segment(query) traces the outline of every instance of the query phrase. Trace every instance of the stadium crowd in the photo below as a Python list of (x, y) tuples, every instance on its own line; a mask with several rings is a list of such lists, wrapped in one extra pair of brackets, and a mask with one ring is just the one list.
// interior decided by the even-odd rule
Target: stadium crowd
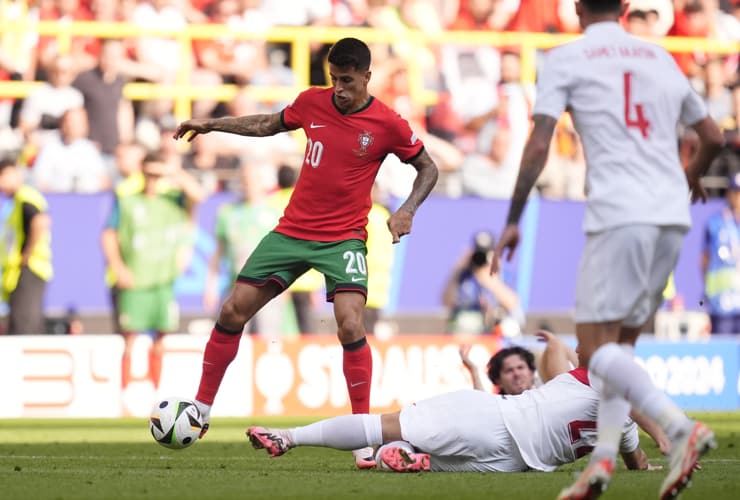
[[(232, 30), (265, 33), (273, 27), (328, 26), (373, 28), (394, 34), (390, 42), (371, 44), (373, 74), (368, 90), (408, 120), (441, 170), (435, 193), (451, 197), (468, 196), (504, 199), (511, 195), (528, 132), (535, 87), (523, 80), (521, 47), (432, 43), (421, 50), (401, 34), (418, 30), (432, 36), (446, 30), (577, 33), (579, 28), (573, 0), (290, 0), (241, 0), (0, 0), (0, 14), (6, 22), (75, 21), (126, 22), (142, 28), (180, 29), (188, 25), (218, 23)], [(25, 98), (0, 97), (0, 157), (12, 159), (23, 170), (26, 183), (44, 193), (90, 193), (112, 191), (129, 176), (131, 144), (161, 153), (171, 164), (173, 172), (185, 171), (200, 183), (205, 196), (218, 192), (243, 193), (241, 169), (249, 169), (264, 193), (279, 191), (278, 174), (281, 168), (301, 168), (304, 138), (288, 134), (259, 139), (216, 133), (200, 136), (186, 146), (171, 139), (177, 124), (173, 99), (128, 100), (122, 91), (128, 82), (174, 83), (183, 64), (188, 64), (191, 85), (288, 86), (296, 82), (290, 44), (222, 37), (194, 40), (191, 53), (183, 53), (177, 40), (154, 35), (120, 39), (73, 36), (67, 49), (54, 37), (30, 31), (0, 33), (0, 81), (40, 82)], [(698, 51), (673, 55), (726, 134), (729, 144), (712, 167), (709, 175), (719, 180), (712, 195), (722, 195), (726, 177), (740, 172), (740, 67), (738, 54), (720, 55)], [(683, 36), (740, 42), (740, 0), (632, 0), (623, 22), (629, 32), (647, 37)], [(578, 137), (567, 115), (558, 123), (547, 166), (537, 182), (539, 195), (553, 199), (584, 199), (585, 163)], [(281, 110), (288, 102), (258, 100), (244, 88), (228, 103), (206, 98), (194, 100), (190, 114), (196, 118), (244, 115)], [(413, 169), (381, 168), (378, 184), (381, 200), (406, 197), (411, 187)], [(310, 44), (310, 84), (328, 85), (325, 61), (330, 44)], [(436, 103), (426, 106), (415, 98), (407, 61), (412, 58), (420, 64), (424, 89), (436, 92)], [(690, 130), (684, 132), (679, 147), (686, 162), (697, 142)], [(389, 157), (386, 165), (399, 160)]]
[[(260, 163), (266, 189), (277, 185), (277, 167), (285, 163), (295, 166), (302, 155), (302, 144), (287, 137), (278, 139), (270, 148), (255, 147), (243, 139), (215, 135), (198, 138), (189, 151), (178, 150), (167, 137), (174, 126), (172, 100), (126, 101), (121, 91), (127, 81), (174, 82), (183, 57), (176, 40), (149, 36), (110, 41), (89, 36), (74, 37), (67, 53), (62, 54), (56, 38), (26, 33), (22, 37), (5, 33), (0, 50), (0, 79), (45, 82), (24, 99), (6, 98), (0, 101), (0, 153), (18, 156), (33, 184), (44, 192), (92, 192), (111, 189), (121, 177), (115, 164), (116, 146), (135, 140), (151, 148), (173, 149), (172, 158), (201, 179), (207, 192), (239, 189), (237, 168), (244, 163)], [(373, 44), (373, 75), (370, 91), (411, 121), (445, 174), (437, 189), (441, 194), (504, 198), (510, 195), (529, 124), (529, 115), (534, 97), (532, 85), (522, 83), (520, 52), (517, 47), (446, 45), (429, 46), (422, 54), (401, 36), (396, 43)], [(432, 34), (447, 30), (577, 33), (579, 27), (572, 0), (310, 0), (290, 2), (290, 9), (280, 0), (68, 0), (19, 1), (5, 0), (0, 4), (7, 21), (62, 20), (125, 21), (144, 28), (179, 28), (188, 24), (221, 23), (232, 29), (265, 32), (274, 26), (366, 26), (396, 34), (417, 29)], [(227, 36), (193, 41), (191, 84), (290, 85), (294, 79), (289, 45), (253, 40), (236, 40)], [(634, 0), (624, 21), (628, 31), (645, 36), (692, 36), (723, 40), (740, 40), (740, 3), (736, 0)], [(737, 118), (740, 100), (737, 54), (724, 57), (698, 51), (674, 56), (697, 90), (704, 95), (713, 117), (731, 137), (735, 150), (723, 156), (712, 173), (723, 176), (740, 170), (737, 154)], [(582, 199), (585, 168), (578, 137), (565, 117), (558, 127), (551, 159), (537, 186), (541, 194), (550, 198)], [(228, 104), (206, 99), (196, 101), (191, 109), (194, 117), (233, 115), (281, 109), (287, 102), (259, 102), (242, 92)], [(437, 104), (424, 107), (411, 97), (406, 61), (413, 57), (421, 62), (425, 88), (438, 92)], [(310, 84), (327, 84), (324, 60), (329, 44), (311, 44)], [(409, 181), (388, 175), (380, 183), (389, 194), (403, 195)], [(696, 141), (688, 132), (681, 143), (687, 156)]]

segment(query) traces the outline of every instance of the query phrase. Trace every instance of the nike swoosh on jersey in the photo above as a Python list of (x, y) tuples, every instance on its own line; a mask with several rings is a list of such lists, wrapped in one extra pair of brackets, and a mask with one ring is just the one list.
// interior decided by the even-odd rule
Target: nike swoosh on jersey
[(350, 387), (354, 387), (367, 383), (366, 381), (361, 381), (363, 382), (352, 383), (351, 382)]
[(353, 277), (351, 278), (352, 282), (356, 282), (363, 281), (366, 279), (363, 277)]
[(326, 127), (326, 125), (320, 124), (316, 124), (312, 122), (311, 121), (310, 126), (311, 129), (322, 128)]

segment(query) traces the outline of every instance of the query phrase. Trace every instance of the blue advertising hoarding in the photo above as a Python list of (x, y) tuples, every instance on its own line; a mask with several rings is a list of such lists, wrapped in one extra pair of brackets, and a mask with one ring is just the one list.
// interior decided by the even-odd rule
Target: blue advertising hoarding
[[(471, 246), (474, 233), (483, 229), (495, 233), (501, 229), (508, 207), (508, 201), (470, 198), (453, 199), (431, 196), (416, 216), (412, 233), (395, 247), (395, 262), (389, 313), (438, 313), (444, 309), (441, 298), (445, 284), (454, 265)], [(581, 229), (583, 204), (579, 202), (538, 200), (532, 199), (522, 221), (522, 241), (511, 262), (504, 263), (504, 280), (518, 292), (526, 311), (566, 314), (572, 309), (577, 265), (584, 239)], [(100, 236), (110, 209), (112, 198), (108, 193), (95, 195), (48, 195), (52, 224), (52, 245), (55, 276), (47, 290), (46, 303), (48, 311), (57, 312), (72, 308), (82, 313), (103, 313), (109, 311), (109, 299), (104, 280), (104, 261), (100, 244)], [(199, 313), (207, 263), (215, 247), (214, 232), (216, 214), (221, 205), (233, 199), (234, 195), (217, 195), (210, 198), (197, 209), (196, 218), (198, 226), (195, 250), (191, 264), (177, 284), (178, 299), (184, 312)], [(714, 200), (704, 205), (693, 205), (694, 226), (687, 236), (675, 274), (676, 288), (684, 296), (687, 309), (699, 310), (702, 293), (702, 278), (699, 266), (705, 218), (723, 205), (723, 200)]]

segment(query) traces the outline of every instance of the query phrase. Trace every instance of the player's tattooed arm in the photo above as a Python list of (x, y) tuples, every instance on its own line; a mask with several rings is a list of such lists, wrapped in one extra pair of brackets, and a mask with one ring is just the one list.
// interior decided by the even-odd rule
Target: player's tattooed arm
[(507, 218), (507, 224), (517, 225), (524, 210), (529, 193), (544, 168), (548, 155), (551, 140), (557, 120), (549, 116), (536, 114), (533, 118), (534, 127), (523, 153), (519, 171)]
[(260, 137), (269, 136), (288, 130), (281, 118), (281, 113), (274, 113), (272, 114), (259, 114), (236, 117), (225, 117), (213, 119), (192, 119), (181, 123), (175, 132), (174, 138), (179, 139), (192, 132), (187, 141), (191, 141), (199, 134), (203, 134), (214, 131), (229, 133), (246, 136)]
[(402, 204), (401, 209), (413, 215), (421, 204), (427, 197), (435, 186), (438, 179), (438, 169), (435, 163), (424, 148), (410, 163), (418, 171), (413, 185), (412, 190), (407, 200)]
[(393, 243), (398, 243), (401, 237), (410, 233), (412, 228), (413, 217), (421, 203), (425, 200), (436, 184), (438, 176), (438, 170), (436, 165), (426, 151), (422, 149), (420, 153), (409, 162), (418, 171), (410, 194), (408, 198), (401, 206), (387, 221), (387, 225), (392, 236)]

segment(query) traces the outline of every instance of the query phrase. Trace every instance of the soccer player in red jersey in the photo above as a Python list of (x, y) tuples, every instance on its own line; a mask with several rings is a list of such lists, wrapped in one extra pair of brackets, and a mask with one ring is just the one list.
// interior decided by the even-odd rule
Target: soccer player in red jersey
[[(236, 355), (244, 324), (261, 308), (311, 267), (325, 275), (328, 302), (333, 302), (339, 340), (343, 347), (343, 368), (353, 413), (369, 413), (372, 359), (363, 324), (368, 278), (366, 260), (367, 215), (371, 207), (371, 190), (382, 160), (391, 152), (418, 171), (409, 197), (387, 221), (394, 244), (411, 231), (414, 214), (433, 188), (438, 176), (438, 169), (405, 119), (368, 93), (371, 55), (368, 46), (358, 39), (346, 38), (337, 42), (327, 54), (332, 88), (311, 88), (301, 93), (294, 102), (279, 113), (209, 119), (193, 119), (180, 123), (174, 135), (175, 140), (215, 131), (261, 137), (302, 128), (308, 137), (303, 166), (293, 194), (277, 227), (262, 240), (241, 271), (230, 293), (224, 302), (204, 353), (202, 377), (195, 400), (208, 425), (210, 409), (226, 369)], [(356, 464), (362, 468), (374, 467), (372, 448), (354, 451)]]

